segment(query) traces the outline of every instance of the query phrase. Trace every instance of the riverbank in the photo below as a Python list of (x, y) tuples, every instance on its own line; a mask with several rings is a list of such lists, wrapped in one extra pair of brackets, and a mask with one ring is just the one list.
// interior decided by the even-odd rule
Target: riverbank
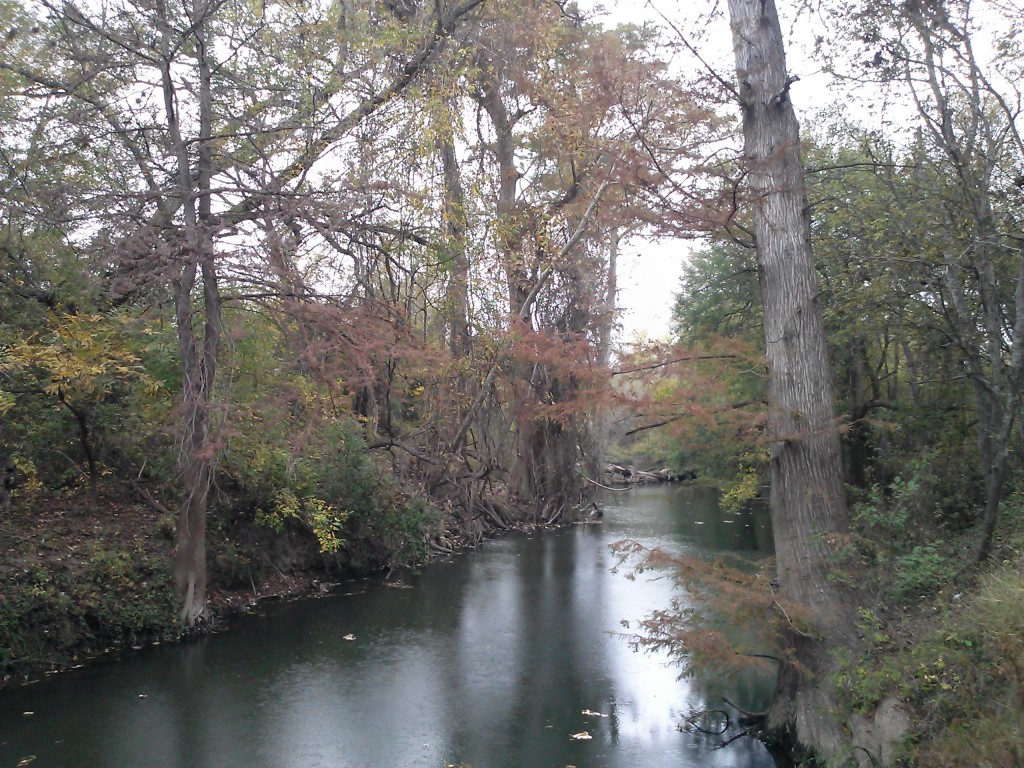
[[(879, 765), (1013, 768), (1024, 763), (1024, 525), (1016, 514), (998, 534), (993, 557), (983, 566), (963, 570), (972, 541), (967, 537), (950, 536), (943, 561), (919, 552), (911, 565), (923, 573), (909, 590), (905, 579), (877, 577), (865, 583), (874, 601), (858, 608), (864, 653), (856, 658), (845, 653), (837, 683), (846, 720), (863, 733), (902, 733), (902, 738), (884, 748), (882, 738), (871, 758)], [(953, 558), (958, 549), (965, 553), (961, 559)]]
[[(32, 504), (15, 504), (0, 523), (0, 688), (73, 668), (115, 651), (184, 640), (193, 634), (222, 627), (265, 602), (326, 595), (332, 583), (389, 572), (393, 567), (415, 567), (442, 553), (470, 548), (501, 529), (485, 520), (475, 520), (472, 531), (460, 532), (456, 521), (448, 521), (443, 546), (426, 546), (397, 540), (376, 549), (373, 557), (355, 566), (338, 557), (324, 555), (313, 532), (294, 522), (274, 530), (246, 518), (223, 522), (213, 518), (208, 541), (209, 588), (206, 623), (197, 630), (189, 630), (178, 621), (170, 559), (175, 533), (174, 517), (151, 502), (130, 496), (101, 498), (98, 512), (90, 512), (83, 496), (50, 497), (37, 493)], [(409, 550), (417, 553), (416, 560), (397, 559)]]

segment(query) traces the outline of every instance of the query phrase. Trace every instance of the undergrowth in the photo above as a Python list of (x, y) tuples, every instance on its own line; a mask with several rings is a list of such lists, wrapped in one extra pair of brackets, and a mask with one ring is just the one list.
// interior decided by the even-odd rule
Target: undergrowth
[(862, 657), (846, 659), (836, 681), (850, 711), (870, 715), (885, 698), (899, 699), (914, 725), (902, 744), (896, 764), (910, 768), (1016, 768), (1024, 764), (1024, 505), (1019, 491), (1007, 500), (992, 559), (981, 569), (965, 568), (973, 541), (972, 532), (915, 526), (914, 506), (920, 504), (922, 483), (898, 481), (885, 496), (875, 491), (870, 499), (854, 508), (854, 519), (859, 528), (861, 563), (870, 606), (860, 608), (860, 631), (866, 649)]

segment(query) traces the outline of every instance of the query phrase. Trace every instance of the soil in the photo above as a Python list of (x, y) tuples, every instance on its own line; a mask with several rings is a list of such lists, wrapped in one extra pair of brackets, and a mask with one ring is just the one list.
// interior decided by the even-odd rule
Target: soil
[[(0, 686), (26, 680), (79, 663), (108, 650), (183, 638), (188, 634), (176, 620), (170, 564), (174, 535), (174, 517), (127, 491), (122, 497), (102, 497), (94, 513), (83, 496), (45, 497), (38, 493), (31, 504), (20, 498), (0, 520)], [(232, 616), (250, 610), (261, 602), (314, 594), (321, 590), (315, 569), (296, 569), (297, 557), (291, 552), (289, 573), (267, 564), (265, 569), (248, 568), (245, 578), (216, 579), (208, 594), (209, 628), (222, 624)], [(213, 575), (226, 564), (249, 563), (252, 553), (224, 534), (210, 537), (209, 552)], [(232, 580), (231, 589), (222, 585)]]
[[(273, 532), (242, 516), (231, 519), (228, 513), (211, 513), (207, 537), (208, 587), (207, 622), (191, 632), (178, 622), (171, 571), (176, 522), (174, 514), (143, 488), (125, 485), (121, 494), (105, 493), (92, 512), (85, 493), (54, 495), (22, 491), (0, 521), (0, 687), (26, 681), (85, 662), (109, 651), (183, 639), (197, 632), (223, 628), (233, 616), (251, 611), (262, 602), (320, 595), (329, 591), (329, 583), (388, 571), (384, 564), (359, 568), (322, 555), (311, 531), (295, 528)], [(467, 530), (449, 530), (441, 540), (428, 546), (428, 555), (447, 554), (474, 546), (499, 530), (477, 519)], [(502, 530), (528, 526), (508, 523)]]

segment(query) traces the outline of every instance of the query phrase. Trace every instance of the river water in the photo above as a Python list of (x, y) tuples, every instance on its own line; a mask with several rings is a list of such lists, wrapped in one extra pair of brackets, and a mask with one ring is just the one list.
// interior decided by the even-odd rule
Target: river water
[(721, 694), (752, 710), (763, 707), (771, 690), (765, 679), (726, 683), (681, 679), (663, 656), (632, 652), (621, 634), (623, 621), (635, 622), (653, 609), (667, 607), (673, 593), (669, 580), (615, 573), (610, 543), (627, 538), (681, 552), (741, 552), (756, 558), (770, 554), (770, 530), (763, 512), (719, 513), (712, 493), (692, 489), (657, 487), (607, 495), (603, 524), (507, 536), (486, 543), (479, 549), (427, 567), (398, 587), (363, 581), (323, 599), (270, 606), (263, 614), (238, 621), (229, 632), (180, 646), (154, 647), (0, 694), (0, 768), (29, 765), (39, 768), (400, 768), (458, 766), (477, 768), (651, 768), (693, 766), (768, 768), (777, 765), (761, 744), (744, 737), (719, 750), (720, 739), (676, 728), (692, 709), (719, 706)]

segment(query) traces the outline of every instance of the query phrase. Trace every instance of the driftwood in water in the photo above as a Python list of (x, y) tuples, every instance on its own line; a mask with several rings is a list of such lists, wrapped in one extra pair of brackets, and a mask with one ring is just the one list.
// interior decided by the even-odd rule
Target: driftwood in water
[(695, 479), (696, 471), (688, 469), (678, 473), (666, 468), (658, 470), (639, 470), (634, 467), (627, 467), (615, 464), (605, 464), (605, 475), (610, 483), (647, 484), (669, 482), (676, 482)]

